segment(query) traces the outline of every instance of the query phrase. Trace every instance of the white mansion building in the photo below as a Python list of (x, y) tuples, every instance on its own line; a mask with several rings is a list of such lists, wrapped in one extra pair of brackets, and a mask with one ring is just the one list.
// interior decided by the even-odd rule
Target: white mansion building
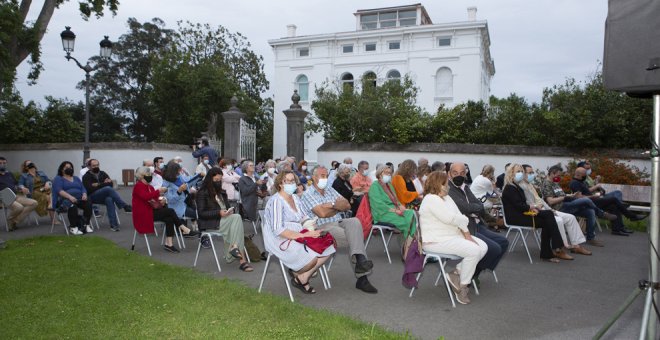
[[(290, 107), (293, 90), (297, 89), (301, 98), (300, 105), (312, 115), (311, 104), (314, 99), (314, 88), (327, 81), (359, 84), (362, 78), (377, 78), (377, 84), (408, 74), (419, 89), (417, 104), (434, 114), (441, 104), (450, 107), (469, 100), (488, 100), (490, 93), (490, 81), (495, 72), (494, 63), (490, 54), (490, 41), (487, 21), (476, 21), (476, 7), (468, 8), (467, 21), (434, 24), (422, 4), (406, 6), (359, 10), (355, 13), (356, 27), (355, 31), (302, 36), (296, 36), (296, 25), (288, 25), (288, 37), (268, 41), (275, 55), (275, 72), (272, 87), (274, 94), (274, 123), (273, 150), (275, 158), (286, 154), (286, 118), (282, 111)], [(323, 134), (305, 137), (305, 161), (317, 162), (317, 148), (323, 144)]]

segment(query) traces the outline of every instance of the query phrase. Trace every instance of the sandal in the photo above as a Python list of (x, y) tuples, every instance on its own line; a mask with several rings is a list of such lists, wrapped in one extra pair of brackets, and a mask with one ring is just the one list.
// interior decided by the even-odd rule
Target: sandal
[[(308, 294), (315, 294), (316, 292), (313, 287), (309, 286), (309, 282), (303, 283), (299, 281), (297, 277), (293, 277), (290, 282), (294, 285), (293, 286), (301, 290), (303, 293)], [(305, 288), (306, 285), (309, 288)]]
[(231, 256), (237, 259), (242, 259), (242, 257), (238, 248), (234, 248), (230, 250), (229, 253)]
[(542, 258), (542, 261), (553, 263), (560, 263), (560, 259), (555, 257), (551, 257), (553, 258)]
[(245, 272), (252, 272), (254, 270), (252, 266), (247, 262), (243, 262), (245, 263), (240, 264), (239, 269)]

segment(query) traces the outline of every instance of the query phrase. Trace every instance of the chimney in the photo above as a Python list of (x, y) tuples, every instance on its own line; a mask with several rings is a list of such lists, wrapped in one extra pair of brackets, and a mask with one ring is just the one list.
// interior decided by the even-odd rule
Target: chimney
[(468, 21), (476, 21), (476, 17), (477, 7), (472, 6), (474, 7), (469, 7), (467, 8), (468, 16)]
[[(287, 24), (287, 37), (291, 38), (296, 36), (296, 32), (297, 26), (293, 24), (289, 24), (288, 26)], [(476, 11), (476, 8), (475, 9)]]

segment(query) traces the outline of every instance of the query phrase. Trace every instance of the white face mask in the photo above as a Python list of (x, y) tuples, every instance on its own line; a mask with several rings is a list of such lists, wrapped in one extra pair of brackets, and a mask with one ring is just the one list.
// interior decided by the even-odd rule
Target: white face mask
[(327, 186), (328, 181), (327, 178), (320, 178), (317, 183), (317, 187), (322, 190), (326, 188)]
[(305, 171), (307, 168), (308, 167), (303, 165), (301, 168), (302, 171)]
[(224, 168), (226, 168), (226, 170), (231, 170), (234, 168), (230, 165), (228, 165)]
[(296, 185), (295, 183), (291, 183), (289, 184), (284, 184), (283, 187), (284, 190), (287, 194), (292, 195), (296, 190)]
[(209, 160), (207, 159), (206, 158), (203, 162), (203, 163), (208, 165), (209, 164)]
[(273, 175), (275, 172), (275, 168), (268, 168), (267, 170), (268, 174)]
[(152, 173), (155, 171), (155, 168), (156, 167), (152, 166), (147, 167), (149, 168), (151, 174)]
[(389, 183), (391, 180), (391, 176), (389, 175), (383, 175), (382, 178), (383, 183)]

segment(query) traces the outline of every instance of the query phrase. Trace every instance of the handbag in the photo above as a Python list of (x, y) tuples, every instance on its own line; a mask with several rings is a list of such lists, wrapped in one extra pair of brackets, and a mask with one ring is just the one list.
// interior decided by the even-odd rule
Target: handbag
[[(333, 236), (328, 232), (322, 232), (320, 237), (303, 237), (295, 239), (295, 241), (304, 245), (305, 251), (309, 252), (307, 248), (321, 255), (325, 250), (331, 246), (336, 246), (336, 242)], [(280, 245), (280, 250), (286, 250), (292, 240), (284, 240)], [(302, 229), (299, 233), (304, 233), (308, 231), (307, 229)], [(284, 249), (283, 246), (286, 242), (287, 244)]]
[(402, 277), (402, 284), (405, 288), (409, 289), (418, 287), (417, 274), (423, 270), (424, 266), (424, 257), (421, 250), (421, 243), (419, 235), (419, 227), (418, 227), (406, 254), (404, 266), (404, 273)]
[(163, 204), (159, 201), (161, 200), (151, 199), (147, 201), (149, 204), (154, 210), (163, 208)]

